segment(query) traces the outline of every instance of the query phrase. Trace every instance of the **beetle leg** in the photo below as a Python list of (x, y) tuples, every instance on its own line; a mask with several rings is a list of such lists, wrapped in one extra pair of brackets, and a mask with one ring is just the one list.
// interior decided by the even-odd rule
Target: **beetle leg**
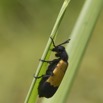
[(43, 76), (44, 78), (47, 77), (53, 76), (55, 74), (52, 72), (49, 74), (47, 74)]
[(36, 79), (42, 78), (45, 77), (43, 78), (53, 76), (54, 74), (52, 71), (50, 74), (38, 76), (34, 76), (35, 80)]
[(48, 61), (40, 59), (39, 60), (43, 62), (51, 63), (53, 61)]

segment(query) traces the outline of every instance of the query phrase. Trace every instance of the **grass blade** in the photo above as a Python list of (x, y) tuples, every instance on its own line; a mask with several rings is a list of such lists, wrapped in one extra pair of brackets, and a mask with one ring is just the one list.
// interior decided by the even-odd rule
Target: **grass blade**
[(66, 103), (67, 98), (70, 92), (71, 85), (73, 82), (74, 77), (80, 63), (81, 59), (82, 58), (87, 45), (92, 33), (94, 27), (98, 16), (100, 12), (103, 5), (103, 0), (86, 0), (82, 10), (75, 26), (73, 31), (71, 35), (71, 40), (66, 49), (67, 49), (67, 51), (70, 57), (69, 60), (69, 64), (70, 62), (69, 68), (66, 73), (61, 84), (59, 89), (56, 93), (52, 98), (48, 99), (45, 98), (42, 103)]

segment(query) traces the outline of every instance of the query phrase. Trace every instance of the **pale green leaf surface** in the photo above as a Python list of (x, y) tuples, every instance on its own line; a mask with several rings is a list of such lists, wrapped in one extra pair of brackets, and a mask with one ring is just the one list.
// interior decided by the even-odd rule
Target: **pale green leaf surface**
[(71, 85), (73, 82), (74, 77), (81, 60), (81, 58), (82, 58), (87, 45), (92, 33), (94, 27), (98, 16), (101, 10), (101, 8), (103, 4), (103, 0), (86, 0), (86, 1), (81, 12), (76, 24), (72, 33), (71, 34), (71, 40), (66, 49), (67, 49), (67, 53), (69, 54), (69, 66), (61, 84), (58, 90), (54, 96), (52, 98), (48, 99), (45, 98), (42, 103), (66, 103), (67, 98), (70, 92)]

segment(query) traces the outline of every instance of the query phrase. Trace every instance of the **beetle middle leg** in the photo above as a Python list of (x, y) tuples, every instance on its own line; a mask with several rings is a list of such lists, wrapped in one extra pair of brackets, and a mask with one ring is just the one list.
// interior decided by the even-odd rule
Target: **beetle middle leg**
[(40, 61), (45, 62), (50, 64), (53, 63), (59, 62), (59, 59), (55, 59), (50, 61), (46, 61), (46, 60), (39, 59)]
[(44, 75), (40, 75), (42, 76), (34, 76), (35, 79), (38, 79), (44, 77)]

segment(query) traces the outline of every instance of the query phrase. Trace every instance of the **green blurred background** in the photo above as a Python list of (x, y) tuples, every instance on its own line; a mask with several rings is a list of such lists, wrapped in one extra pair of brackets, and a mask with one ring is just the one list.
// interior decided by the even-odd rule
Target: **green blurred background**
[[(1, 0), (0, 3), (0, 103), (23, 103), (27, 94), (29, 88), (34, 74), (39, 62), (39, 58), (41, 58), (43, 52), (54, 24), (59, 11), (63, 2), (63, 0)], [(84, 56), (79, 70), (75, 80), (68, 101), (67, 99), (67, 103), (103, 103), (103, 8), (98, 19), (88, 46), (86, 52)], [(67, 10), (60, 27), (58, 33), (63, 35), (59, 35), (56, 43), (66, 40), (66, 39), (71, 32), (81, 9), (85, 0), (71, 0), (71, 2)]]

